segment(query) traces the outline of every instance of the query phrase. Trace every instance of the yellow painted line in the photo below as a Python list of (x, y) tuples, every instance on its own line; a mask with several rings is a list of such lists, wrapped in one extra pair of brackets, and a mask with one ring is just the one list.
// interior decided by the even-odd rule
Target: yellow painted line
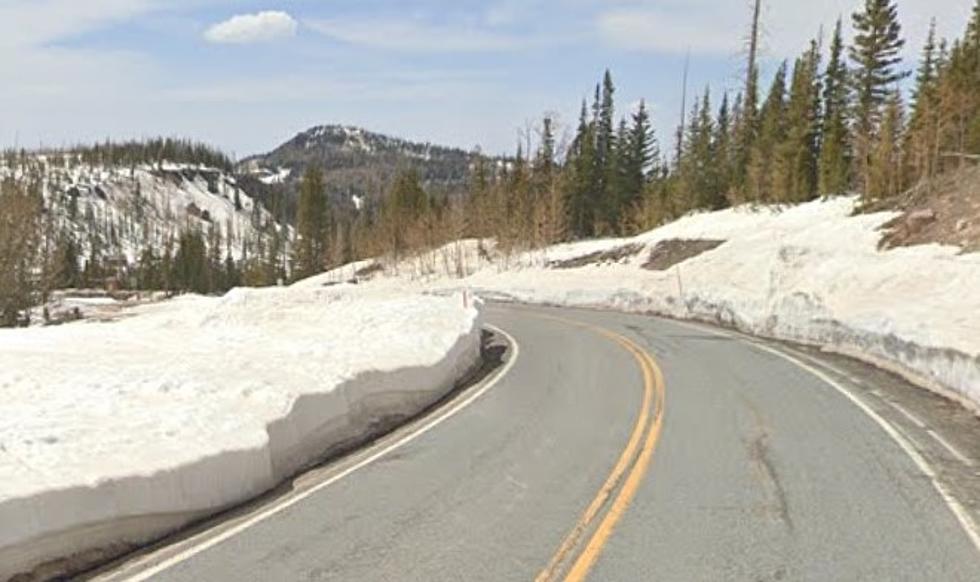
[[(545, 569), (537, 577), (535, 582), (550, 582), (559, 574), (569, 554), (578, 546), (582, 537), (589, 529), (625, 475), (629, 471), (622, 489), (591, 539), (570, 570), (566, 580), (583, 580), (611, 535), (614, 526), (626, 509), (647, 469), (659, 436), (663, 415), (664, 392), (662, 374), (648, 353), (626, 337), (603, 328), (581, 322), (550, 316), (536, 316), (586, 328), (615, 342), (631, 353), (640, 365), (644, 382), (644, 395), (639, 415), (629, 440), (612, 471), (595, 497), (572, 529), (566, 536)], [(656, 412), (654, 420), (650, 425), (651, 404)], [(644, 446), (636, 456), (642, 441)]]
[(658, 395), (657, 412), (639, 457), (617, 497), (587, 545), (573, 565), (565, 579), (566, 582), (578, 582), (585, 579), (611, 536), (616, 525), (626, 511), (635, 495), (649, 467), (662, 430), (665, 393), (662, 373), (654, 360), (644, 352), (640, 351), (638, 357), (644, 360), (644, 372), (653, 374)]

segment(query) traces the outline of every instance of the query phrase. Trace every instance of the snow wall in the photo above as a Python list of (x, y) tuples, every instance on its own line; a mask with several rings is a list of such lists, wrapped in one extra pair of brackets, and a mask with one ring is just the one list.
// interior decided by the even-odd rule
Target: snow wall
[[(16, 464), (23, 471), (9, 470), (15, 463), (3, 463), (8, 448), (0, 448), (0, 580), (35, 569), (42, 579), (70, 569), (103, 561), (177, 530), (190, 523), (260, 495), (333, 452), (368, 439), (417, 414), (441, 399), (480, 365), (482, 315), (477, 306), (464, 306), (462, 298), (401, 298), (389, 301), (352, 298), (341, 302), (337, 325), (344, 326), (343, 316), (359, 315), (358, 324), (334, 330), (340, 342), (378, 350), (362, 359), (329, 362), (330, 372), (314, 367), (304, 372), (321, 383), (316, 389), (290, 392), (288, 405), (280, 411), (269, 405), (260, 416), (264, 429), (261, 439), (247, 433), (218, 435), (221, 427), (191, 428), (177, 445), (185, 452), (180, 462), (165, 458), (146, 459), (134, 456), (130, 467), (113, 466), (112, 454), (99, 466), (99, 450), (62, 452), (66, 460), (80, 453), (93, 471), (104, 471), (104, 476), (72, 468), (75, 463), (67, 463), (63, 472), (53, 472), (49, 466), (30, 471), (33, 458), (25, 456)], [(221, 300), (199, 298), (175, 301), (176, 310), (165, 305), (152, 307), (157, 313), (132, 318), (142, 327), (158, 330), (171, 326), (178, 337), (184, 333), (187, 316), (170, 317), (171, 312), (200, 312), (192, 317), (213, 324), (215, 319), (240, 320), (243, 313), (235, 304), (262, 311), (302, 294), (307, 297), (327, 292), (273, 291), (282, 297), (269, 303), (269, 292), (237, 289)], [(58, 342), (45, 339), (51, 328), (0, 335), (0, 348), (33, 343), (56, 353)], [(99, 325), (82, 323), (63, 327), (72, 343)], [(24, 379), (14, 371), (13, 377), (0, 375), (0, 396)], [(127, 443), (139, 447), (146, 434), (123, 435)], [(100, 324), (110, 334), (128, 323)], [(237, 335), (219, 324), (216, 337)], [(45, 405), (43, 392), (34, 399), (38, 410)], [(10, 488), (4, 492), (4, 472), (8, 472)], [(194, 352), (193, 339), (188, 337), (187, 354)], [(219, 305), (201, 309), (200, 304), (217, 301)], [(80, 419), (72, 429), (80, 429), (87, 419)], [(41, 334), (23, 341), (23, 333)], [(4, 427), (0, 425), (0, 446), (4, 441)], [(151, 373), (153, 368), (144, 366), (139, 373)], [(280, 339), (272, 332), (267, 341)], [(312, 314), (307, 318), (317, 323), (318, 317)], [(17, 360), (29, 365), (30, 357)]]

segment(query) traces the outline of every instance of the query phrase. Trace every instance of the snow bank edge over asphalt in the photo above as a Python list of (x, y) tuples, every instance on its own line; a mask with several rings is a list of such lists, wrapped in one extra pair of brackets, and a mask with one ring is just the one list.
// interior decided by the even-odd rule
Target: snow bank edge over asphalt
[(507, 303), (620, 311), (655, 315), (672, 319), (707, 324), (765, 339), (794, 342), (818, 347), (829, 352), (842, 354), (899, 375), (914, 384), (958, 403), (980, 417), (980, 356), (972, 356), (955, 349), (923, 346), (891, 334), (883, 334), (855, 328), (840, 320), (816, 319), (805, 329), (780, 326), (778, 314), (762, 324), (741, 317), (729, 306), (698, 297), (695, 289), (688, 290), (685, 302), (669, 295), (660, 301), (635, 291), (625, 289), (601, 298), (585, 294), (546, 299), (529, 292), (487, 289), (475, 291), (486, 300)]
[[(454, 322), (464, 330), (449, 346), (437, 346), (443, 351), (435, 362), (419, 357), (417, 364), (390, 369), (360, 369), (338, 384), (325, 386), (322, 391), (298, 394), (285, 414), (266, 423), (266, 442), (233, 448), (150, 473), (135, 468), (131, 474), (79, 485), (41, 489), (35, 494), (0, 500), (0, 581), (55, 561), (53, 573), (103, 561), (177, 530), (192, 522), (255, 497), (271, 489), (304, 468), (335, 452), (373, 437), (438, 402), (480, 365), (481, 351), (482, 311), (478, 305), (460, 310), (466, 321)], [(463, 302), (458, 296), (446, 301)]]

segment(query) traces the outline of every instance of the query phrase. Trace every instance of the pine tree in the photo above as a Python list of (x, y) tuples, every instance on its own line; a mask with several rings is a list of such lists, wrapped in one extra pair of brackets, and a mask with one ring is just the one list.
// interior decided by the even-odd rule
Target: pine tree
[(600, 222), (608, 223), (614, 210), (617, 194), (614, 190), (618, 165), (615, 154), (616, 138), (614, 120), (615, 115), (614, 106), (614, 96), (615, 90), (610, 71), (606, 69), (602, 81), (601, 98), (598, 109), (598, 116), (595, 121), (596, 129), (596, 175), (598, 180), (597, 193), (600, 198), (598, 205)]
[(631, 125), (622, 143), (622, 175), (623, 181), (620, 202), (621, 213), (632, 211), (640, 201), (643, 195), (649, 173), (659, 154), (645, 102), (641, 101), (637, 109), (631, 116)]
[(36, 297), (35, 267), (39, 257), (41, 241), (40, 234), (43, 206), (38, 188), (26, 188), (9, 178), (0, 182), (0, 274), (0, 327), (10, 327), (30, 324), (29, 308), (35, 303)]
[(849, 75), (843, 53), (842, 21), (838, 19), (830, 48), (830, 59), (824, 75), (823, 98), (823, 111), (819, 165), (819, 193), (825, 196), (845, 193), (848, 189), (850, 178), (849, 170), (851, 161), (850, 147), (851, 139), (848, 126), (849, 90)]
[(430, 208), (429, 196), (422, 187), (417, 170), (413, 168), (400, 170), (386, 198), (383, 211), (390, 237), (390, 249), (397, 258), (404, 252), (418, 243), (420, 221)]
[(588, 120), (586, 103), (583, 101), (579, 124), (576, 136), (571, 146), (569, 157), (570, 176), (567, 196), (570, 233), (574, 239), (593, 236), (597, 212), (597, 203), (599, 196), (599, 181), (597, 175), (595, 124)]
[(190, 229), (181, 233), (178, 239), (178, 245), (174, 260), (174, 276), (176, 288), (181, 291), (189, 291), (195, 293), (204, 294), (209, 292), (209, 272), (206, 246), (204, 237), (200, 231), (195, 229)]
[(868, 189), (870, 177), (868, 171), (870, 152), (876, 139), (884, 105), (894, 85), (906, 75), (897, 68), (901, 61), (900, 52), (905, 42), (901, 37), (901, 26), (898, 19), (897, 8), (892, 0), (865, 0), (863, 10), (852, 15), (855, 32), (854, 43), (850, 50), (850, 57), (854, 64), (853, 80), (855, 87), (855, 134), (858, 174), (862, 179), (862, 189)]
[(546, 182), (550, 182), (553, 177), (555, 166), (556, 148), (554, 130), (554, 121), (551, 116), (545, 116), (542, 123), (540, 146), (536, 156), (535, 169), (536, 173)]
[(936, 40), (936, 22), (934, 18), (930, 24), (929, 31), (916, 74), (915, 84), (912, 95), (912, 110), (904, 148), (909, 155), (909, 164), (915, 178), (930, 178), (935, 174), (937, 163), (937, 150), (940, 127), (939, 86), (939, 47)]
[(782, 169), (773, 166), (775, 148), (785, 139), (786, 129), (786, 87), (787, 63), (784, 61), (776, 72), (767, 96), (759, 115), (759, 131), (750, 155), (747, 179), (747, 189), (748, 201), (767, 203), (777, 202), (778, 197), (773, 187), (777, 177), (775, 173)]
[(887, 101), (879, 134), (873, 147), (869, 167), (869, 183), (865, 195), (865, 202), (873, 201), (898, 194), (902, 188), (902, 154), (900, 144), (904, 120), (901, 97), (896, 90)]
[(694, 160), (694, 171), (696, 175), (693, 194), (695, 208), (716, 210), (726, 205), (723, 191), (718, 186), (718, 169), (714, 138), (715, 133), (710, 94), (710, 88), (706, 88), (697, 114), (695, 128), (691, 141), (690, 153)]
[[(950, 122), (944, 139), (943, 148), (953, 153), (965, 154), (980, 153), (980, 93), (977, 89), (980, 84), (980, 0), (974, 6), (972, 15), (963, 39), (955, 44), (949, 55), (944, 91), (944, 111)], [(959, 163), (963, 163), (964, 159), (960, 156)]]
[(721, 204), (727, 205), (733, 179), (732, 140), (732, 113), (730, 109), (728, 93), (725, 93), (718, 111), (714, 134), (712, 140), (715, 158), (716, 182)]
[(787, 109), (786, 138), (776, 146), (776, 164), (777, 172), (773, 187), (776, 200), (784, 202), (802, 202), (815, 198), (817, 191), (817, 169), (819, 154), (820, 103), (819, 52), (817, 41), (812, 41), (810, 49), (797, 60), (794, 66)]
[(310, 166), (302, 180), (297, 211), (297, 239), (295, 245), (295, 273), (298, 278), (306, 278), (322, 271), (326, 265), (330, 223), (329, 207), (321, 170), (315, 166)]

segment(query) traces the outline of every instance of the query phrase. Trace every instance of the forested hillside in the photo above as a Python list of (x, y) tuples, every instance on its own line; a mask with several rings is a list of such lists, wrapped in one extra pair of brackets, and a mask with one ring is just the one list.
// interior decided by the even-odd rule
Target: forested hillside
[(327, 190), (333, 200), (340, 203), (356, 198), (380, 198), (393, 181), (399, 169), (415, 168), (424, 187), (434, 195), (459, 194), (464, 190), (472, 163), (480, 156), (479, 152), (472, 152), (425, 143), (418, 143), (349, 126), (326, 125), (315, 127), (300, 133), (268, 154), (248, 158), (241, 163), (242, 172), (254, 175), (266, 183), (296, 186), (306, 170), (315, 166), (323, 172)]
[(0, 318), (7, 325), (30, 322), (28, 307), (44, 302), (51, 290), (68, 288), (96, 288), (177, 291), (218, 292), (243, 284), (273, 284), (282, 273), (267, 273), (268, 267), (259, 268), (258, 259), (285, 254), (288, 234), (262, 205), (237, 183), (227, 157), (205, 146), (170, 139), (124, 144), (109, 144), (35, 153), (7, 152), (0, 163), (0, 220), (0, 260), (4, 276), (0, 282)]

